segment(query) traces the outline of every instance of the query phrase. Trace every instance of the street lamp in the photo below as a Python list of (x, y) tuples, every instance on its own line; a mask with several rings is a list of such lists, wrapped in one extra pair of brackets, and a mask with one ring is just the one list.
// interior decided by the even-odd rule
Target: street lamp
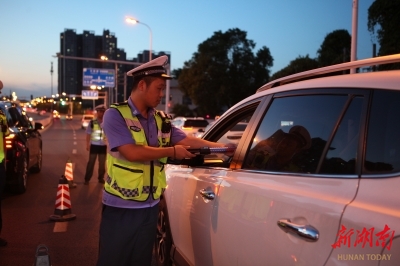
[(152, 31), (150, 27), (146, 24), (142, 22), (139, 22), (138, 20), (128, 17), (126, 18), (126, 22), (134, 24), (142, 24), (144, 25), (149, 29), (150, 33), (150, 44), (149, 57), (149, 61), (153, 60), (152, 59)]

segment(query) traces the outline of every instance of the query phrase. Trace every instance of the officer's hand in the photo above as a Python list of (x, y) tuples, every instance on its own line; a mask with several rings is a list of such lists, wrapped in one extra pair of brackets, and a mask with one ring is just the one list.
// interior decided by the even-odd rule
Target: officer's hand
[(175, 157), (174, 159), (182, 160), (182, 159), (195, 157), (196, 156), (187, 150), (188, 149), (190, 148), (190, 146), (176, 145), (175, 145)]
[(233, 156), (237, 147), (237, 145), (233, 143), (228, 143), (224, 146), (228, 148), (228, 150), (225, 154), (225, 155), (230, 157)]

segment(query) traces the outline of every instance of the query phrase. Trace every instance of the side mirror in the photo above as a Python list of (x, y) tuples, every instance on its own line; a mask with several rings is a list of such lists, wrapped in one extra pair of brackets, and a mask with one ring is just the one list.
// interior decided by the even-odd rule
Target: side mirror
[(36, 130), (40, 130), (44, 128), (42, 123), (38, 122), (35, 122), (34, 130), (35, 129)]

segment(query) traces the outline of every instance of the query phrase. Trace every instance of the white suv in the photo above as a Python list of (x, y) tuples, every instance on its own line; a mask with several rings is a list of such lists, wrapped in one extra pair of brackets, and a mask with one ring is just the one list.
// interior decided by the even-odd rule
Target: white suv
[(218, 141), (240, 121), (249, 121), (232, 156), (198, 155), (196, 159), (166, 166), (168, 186), (160, 203), (156, 249), (159, 265), (285, 265), (400, 265), (400, 70), (336, 75), (327, 75), (351, 69), (400, 62), (400, 54), (351, 62), (304, 72), (273, 81), (263, 86), (253, 95), (241, 101), (224, 113), (202, 137), (207, 140)]
[(204, 132), (205, 129), (209, 123), (208, 121), (201, 117), (175, 117), (171, 122), (174, 126), (181, 129), (186, 135), (195, 136), (200, 132)]

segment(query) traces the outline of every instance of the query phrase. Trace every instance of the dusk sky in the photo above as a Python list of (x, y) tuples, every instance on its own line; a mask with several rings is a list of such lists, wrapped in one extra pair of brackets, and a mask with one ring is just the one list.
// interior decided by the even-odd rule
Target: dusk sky
[[(104, 29), (116, 34), (118, 48), (125, 50), (128, 58), (136, 58), (138, 53), (150, 48), (150, 31), (146, 26), (138, 24), (134, 25), (125, 23), (126, 16), (133, 17), (149, 26), (152, 31), (152, 52), (165, 51), (171, 53), (171, 69), (182, 68), (185, 61), (190, 60), (200, 44), (210, 37), (217, 31), (225, 31), (235, 28), (247, 32), (247, 38), (256, 42), (254, 53), (263, 46), (268, 47), (274, 60), (271, 70), (272, 74), (287, 66), (290, 62), (300, 56), (309, 56), (315, 59), (318, 50), (327, 34), (339, 29), (346, 29), (352, 35), (352, 0), (250, 0), (246, 1), (206, 0), (138, 1), (70, 0), (66, 1), (42, 0), (35, 1), (23, 0), (0, 0), (0, 13), (2, 20), (0, 27), (0, 79), (4, 84), (3, 94), (9, 94), (12, 90), (22, 99), (28, 99), (32, 93), (35, 96), (50, 96), (53, 82), (53, 92), (57, 91), (57, 59), (53, 57), (60, 50), (60, 33), (67, 29), (74, 29), (78, 35), (85, 30), (93, 31), (97, 35), (102, 35)], [(368, 9), (374, 0), (359, 0), (357, 59), (372, 57), (372, 46), (376, 39), (367, 29)], [(51, 62), (53, 62), (53, 78), (50, 73)]]

